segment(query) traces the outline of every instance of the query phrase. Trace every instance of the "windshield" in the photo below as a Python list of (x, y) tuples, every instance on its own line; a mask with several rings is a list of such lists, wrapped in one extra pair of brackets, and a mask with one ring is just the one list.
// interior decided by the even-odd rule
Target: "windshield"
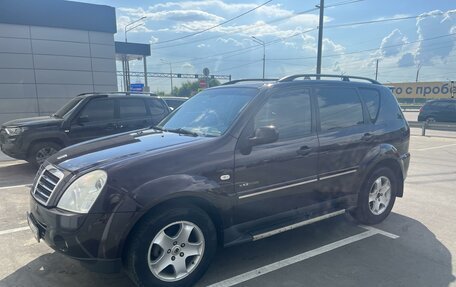
[(74, 109), (81, 100), (81, 98), (79, 97), (72, 99), (58, 110), (57, 112), (52, 115), (59, 118), (62, 118), (66, 116), (72, 109)]
[(240, 112), (254, 96), (258, 93), (258, 89), (246, 88), (224, 88), (204, 91), (198, 94), (180, 106), (181, 107), (171, 114), (160, 123), (158, 127), (167, 130), (186, 130), (202, 136), (220, 136), (228, 129)]

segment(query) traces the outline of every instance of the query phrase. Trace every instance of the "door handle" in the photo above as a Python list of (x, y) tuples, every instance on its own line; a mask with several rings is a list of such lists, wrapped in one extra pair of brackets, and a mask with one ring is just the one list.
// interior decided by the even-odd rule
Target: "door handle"
[(370, 133), (365, 133), (362, 137), (361, 139), (364, 141), (371, 141), (374, 137), (374, 135)]
[(312, 150), (310, 147), (306, 146), (302, 146), (297, 152), (298, 155), (304, 156), (309, 154)]

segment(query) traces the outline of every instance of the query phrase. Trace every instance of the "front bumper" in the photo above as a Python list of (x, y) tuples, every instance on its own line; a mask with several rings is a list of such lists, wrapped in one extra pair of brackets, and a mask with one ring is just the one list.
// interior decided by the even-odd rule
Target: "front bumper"
[(0, 132), (0, 148), (3, 153), (11, 157), (18, 159), (26, 159), (27, 155), (27, 153), (26, 149), (24, 149), (22, 142), (21, 136), (17, 136), (13, 137), (8, 136), (4, 130), (2, 129)]
[(51, 248), (72, 258), (78, 260), (86, 267), (92, 271), (106, 273), (112, 273), (120, 271), (121, 267), (121, 248), (124, 241), (122, 229), (134, 213), (94, 214), (78, 214), (61, 210), (57, 208), (48, 208), (40, 204), (31, 195), (29, 218), (38, 229), (38, 238), (44, 240)]

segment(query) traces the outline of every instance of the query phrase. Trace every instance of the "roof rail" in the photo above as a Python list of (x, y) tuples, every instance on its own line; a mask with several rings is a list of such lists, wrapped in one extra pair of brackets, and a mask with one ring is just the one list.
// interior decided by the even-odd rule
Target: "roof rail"
[(242, 79), (234, 80), (221, 84), (224, 85), (230, 85), (235, 84), (241, 82), (249, 82), (247, 81), (256, 82), (267, 82), (276, 81), (279, 79), (264, 79), (254, 78), (252, 79)]
[(154, 93), (147, 92), (131, 91), (124, 91), (126, 92), (118, 91), (105, 91), (101, 92), (88, 92), (79, 94), (76, 96), (93, 95), (102, 95), (119, 94), (123, 94), (130, 95), (128, 94), (139, 95), (146, 95), (158, 97), (158, 95)]
[(304, 78), (304, 80), (311, 80), (311, 77), (315, 77), (315, 79), (320, 78), (338, 78), (344, 81), (350, 82), (350, 79), (355, 79), (367, 81), (373, 84), (376, 84), (381, 85), (381, 83), (375, 80), (369, 78), (363, 77), (345, 75), (341, 75), (321, 74), (295, 74), (297, 75), (292, 75), (284, 77), (278, 80), (280, 82), (289, 82), (294, 80), (298, 78)]

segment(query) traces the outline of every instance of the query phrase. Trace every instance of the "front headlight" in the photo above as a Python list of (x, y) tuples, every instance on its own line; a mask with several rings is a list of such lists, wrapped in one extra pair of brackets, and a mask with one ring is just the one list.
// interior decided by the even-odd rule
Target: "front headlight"
[(24, 127), (5, 127), (5, 130), (8, 135), (15, 136), (20, 134), (26, 130), (26, 128)]
[(76, 180), (66, 189), (57, 206), (59, 208), (69, 211), (80, 213), (88, 213), (93, 204), (99, 195), (101, 191), (105, 185), (107, 180), (107, 175), (105, 171), (100, 170), (96, 170), (82, 176)]

